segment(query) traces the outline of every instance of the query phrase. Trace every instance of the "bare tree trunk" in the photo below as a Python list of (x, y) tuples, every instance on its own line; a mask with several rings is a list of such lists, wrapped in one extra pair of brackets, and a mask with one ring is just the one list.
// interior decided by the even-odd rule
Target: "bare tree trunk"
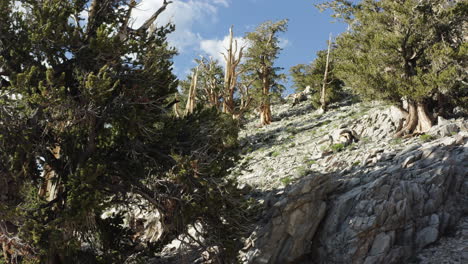
[(235, 91), (237, 84), (237, 78), (240, 73), (237, 68), (241, 60), (243, 55), (243, 51), (244, 47), (241, 47), (237, 55), (238, 45), (237, 41), (234, 41), (233, 32), (233, 27), (231, 26), (229, 30), (229, 46), (225, 54), (223, 54), (226, 64), (224, 80), (224, 89), (223, 112), (228, 113), (234, 116), (240, 113), (235, 113), (234, 96)]
[(260, 116), (261, 126), (267, 125), (271, 123), (272, 120), (271, 115), (270, 99), (269, 96), (270, 83), (267, 76), (268, 76), (268, 71), (264, 69), (264, 77), (262, 83), (263, 83), (262, 96), (262, 101), (260, 109)]
[(261, 126), (267, 125), (271, 123), (272, 120), (271, 115), (271, 110), (269, 102), (265, 102), (261, 105), (261, 109), (260, 116)]
[(395, 134), (395, 137), (400, 137), (409, 136), (416, 133), (422, 133), (426, 132), (433, 126), (433, 122), (428, 113), (427, 106), (424, 102), (418, 102), (408, 101), (408, 113), (405, 124), (402, 129)]
[(326, 64), (325, 69), (323, 83), (321, 91), (321, 96), (320, 100), (321, 106), (321, 112), (323, 113), (327, 111), (326, 92), (326, 86), (328, 77), (329, 59), (331, 47), (331, 44), (332, 34), (330, 33), (329, 37), (327, 55), (326, 60)]
[(416, 132), (421, 133), (427, 132), (433, 125), (433, 122), (429, 114), (427, 109), (427, 105), (424, 103), (419, 102), (418, 104), (417, 102), (418, 125), (417, 124)]
[(176, 97), (175, 98), (176, 102), (173, 106), (174, 115), (178, 118), (180, 118), (179, 106), (178, 93), (176, 93)]
[[(55, 171), (48, 165), (46, 164), (44, 167), (44, 173), (43, 177), (44, 179), (43, 183), (39, 189), (39, 196), (44, 197), (47, 201), (51, 201), (55, 199), (57, 197), (59, 190), (60, 182), (59, 177)], [(50, 150), (52, 154), (56, 159), (60, 159), (60, 146), (56, 145), (53, 149)]]
[(192, 75), (192, 80), (189, 91), (186, 108), (185, 111), (185, 115), (192, 114), (194, 110), (196, 101), (196, 94), (198, 74), (198, 66), (195, 71)]

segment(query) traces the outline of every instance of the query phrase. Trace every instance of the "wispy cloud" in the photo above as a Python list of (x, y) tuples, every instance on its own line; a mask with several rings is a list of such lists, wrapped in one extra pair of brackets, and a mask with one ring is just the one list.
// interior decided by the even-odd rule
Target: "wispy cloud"
[[(194, 28), (196, 24), (206, 23), (210, 22), (213, 23), (217, 21), (217, 12), (220, 7), (229, 7), (229, 0), (191, 0), (187, 1), (175, 0), (168, 6), (166, 11), (158, 19), (157, 24), (162, 25), (166, 24), (170, 22), (176, 25), (176, 31), (169, 36), (169, 42), (181, 52), (191, 47), (198, 47), (198, 44), (203, 38), (196, 32)], [(164, 0), (142, 0), (136, 9), (132, 13), (133, 22), (133, 27), (138, 27), (144, 23), (162, 4)]]
[(285, 38), (279, 38), (278, 41), (279, 39), (279, 44), (278, 42), (279, 47), (283, 49), (287, 47), (292, 45), (292, 42), (289, 40)]
[[(206, 39), (201, 41), (200, 44), (200, 48), (202, 52), (206, 53), (206, 55), (218, 60), (223, 66), (225, 63), (222, 53), (226, 53), (227, 49), (229, 46), (229, 35), (227, 35), (222, 39)], [(234, 40), (237, 41), (237, 49), (238, 53), (242, 46), (243, 47), (247, 47), (247, 41), (244, 39), (239, 37), (235, 37)]]

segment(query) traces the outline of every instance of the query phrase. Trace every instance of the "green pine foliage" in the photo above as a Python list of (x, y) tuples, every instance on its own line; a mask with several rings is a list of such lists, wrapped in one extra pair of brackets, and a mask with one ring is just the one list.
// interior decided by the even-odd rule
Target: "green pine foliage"
[(467, 1), (450, 1), (444, 0), (428, 1), (408, 0), (400, 1), (384, 0), (380, 1), (370, 0), (365, 0), (355, 3), (343, 0), (329, 2), (322, 6), (333, 8), (336, 17), (343, 18), (350, 26), (350, 30), (338, 37), (337, 42), (337, 76), (345, 81), (346, 85), (351, 86), (354, 90), (365, 98), (372, 99), (386, 100), (397, 103), (403, 98), (420, 103), (428, 103), (436, 96), (443, 96), (448, 98), (456, 104), (460, 104), (460, 97), (466, 99), (467, 84), (467, 77), (465, 72), (467, 59), (466, 44), (466, 31), (463, 27), (467, 22)]
[[(297, 93), (304, 90), (307, 86), (311, 87), (312, 100), (312, 105), (316, 108), (320, 107), (321, 88), (322, 88), (326, 64), (326, 60), (327, 50), (322, 50), (317, 53), (317, 58), (310, 64), (299, 64), (290, 68), (290, 72), (293, 82), (293, 87)], [(328, 79), (326, 87), (326, 102), (331, 103), (336, 102), (344, 98), (346, 94), (344, 90), (344, 82), (335, 76), (334, 49), (332, 49), (330, 57)]]
[[(287, 31), (288, 19), (276, 21), (267, 21), (258, 26), (255, 30), (246, 34), (244, 38), (248, 41), (249, 44), (244, 56), (245, 60), (241, 68), (243, 74), (241, 82), (251, 82), (253, 87), (252, 96), (255, 98), (254, 103), (254, 107), (259, 107), (264, 114), (270, 118), (271, 113), (266, 113), (270, 108), (270, 102), (274, 99), (280, 97), (285, 88), (282, 82), (286, 80), (286, 75), (280, 72), (283, 68), (276, 66), (275, 62), (278, 57), (281, 50), (279, 34)], [(268, 120), (264, 125), (272, 120)]]
[[(186, 231), (187, 225), (198, 222), (203, 225), (207, 246), (218, 245), (222, 256), (228, 256), (240, 246), (239, 235), (245, 227), (238, 224), (248, 211), (235, 182), (226, 179), (227, 171), (237, 157), (237, 124), (231, 117), (209, 109), (199, 109), (193, 114), (181, 119), (174, 117), (167, 108), (177, 90), (178, 83), (172, 71), (172, 58), (177, 52), (167, 44), (166, 36), (174, 30), (173, 25), (135, 29), (128, 28), (125, 22), (128, 17), (128, 6), (134, 6), (136, 1), (73, 1), (51, 0), (47, 1), (11, 1), (0, 2), (0, 171), (2, 195), (0, 199), (0, 222), (15, 225), (24, 248), (19, 258), (25, 261), (48, 263), (60, 258), (63, 263), (93, 262), (102, 263), (122, 263), (131, 255), (138, 251), (141, 255), (156, 253), (161, 246)], [(160, 212), (165, 230), (160, 241), (139, 248), (132, 230), (122, 225), (124, 211), (105, 219), (100, 218), (103, 213), (113, 208), (128, 208), (141, 205), (139, 199)], [(57, 193), (48, 199), (49, 193), (41, 194), (47, 184), (56, 184)], [(88, 10), (87, 4), (91, 4), (88, 21), (84, 23), (82, 14)], [(19, 2), (25, 11), (13, 7)], [(54, 175), (49, 180), (44, 175)]]
[(196, 98), (196, 102), (206, 107), (215, 107), (219, 109), (221, 106), (223, 96), (224, 78), (224, 70), (218, 60), (210, 59), (203, 57), (199, 59), (195, 59), (197, 66), (191, 69), (185, 80), (180, 81), (179, 83), (181, 90), (181, 100), (182, 108), (184, 108), (186, 103), (193, 75), (198, 69)]

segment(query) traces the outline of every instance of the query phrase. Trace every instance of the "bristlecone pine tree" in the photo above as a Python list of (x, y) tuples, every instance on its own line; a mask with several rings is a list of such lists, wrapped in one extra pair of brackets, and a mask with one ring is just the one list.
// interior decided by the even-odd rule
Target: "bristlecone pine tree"
[[(245, 215), (244, 204), (234, 182), (225, 180), (227, 168), (232, 165), (236, 155), (237, 125), (230, 117), (212, 109), (194, 109), (193, 113), (183, 118), (174, 117), (171, 110), (178, 81), (172, 73), (172, 58), (177, 52), (168, 46), (165, 36), (174, 30), (172, 25), (156, 27), (152, 24), (171, 2), (165, 1), (159, 10), (138, 28), (130, 28), (131, 12), (136, 6), (136, 1), (116, 0), (46, 0), (1, 0), (0, 5), (0, 241), (3, 251), (0, 262), (46, 263), (126, 263), (130, 256), (150, 256), (168, 242), (187, 230), (187, 225), (197, 223), (202, 225), (203, 247), (217, 246), (219, 259), (235, 253), (240, 243), (237, 236), (241, 230), (239, 217)], [(125, 213), (136, 208), (160, 213), (161, 229), (156, 241), (140, 241), (139, 232), (124, 225)], [(103, 212), (113, 212), (105, 220), (101, 217)]]
[(183, 100), (186, 101), (186, 112), (188, 106), (192, 105), (194, 110), (196, 105), (202, 105), (208, 108), (212, 107), (221, 111), (223, 110), (224, 80), (223, 68), (216, 59), (202, 57), (195, 60), (197, 66), (191, 69), (191, 74), (187, 76), (186, 80), (180, 81), (181, 91)]
[(281, 92), (282, 86), (278, 82), (286, 77), (278, 72), (281, 68), (274, 66), (274, 62), (278, 57), (280, 50), (278, 34), (287, 30), (287, 20), (281, 20), (276, 22), (268, 21), (258, 26), (255, 31), (246, 34), (245, 39), (249, 42), (249, 46), (245, 54), (246, 63), (242, 66), (247, 76), (245, 80), (254, 80), (253, 85), (257, 91), (256, 96), (259, 103), (260, 117), (260, 125), (267, 125), (271, 123), (272, 119), (271, 115), (270, 98), (273, 93)]
[[(326, 62), (327, 50), (322, 50), (317, 52), (317, 58), (310, 64), (300, 64), (290, 68), (290, 75), (293, 81), (293, 86), (297, 92), (303, 91), (307, 86), (311, 86), (311, 102), (314, 108), (320, 108), (321, 106), (322, 89), (324, 84), (324, 74), (326, 66)], [(345, 95), (343, 88), (344, 84), (342, 80), (337, 78), (335, 71), (335, 61), (333, 55), (329, 60), (327, 80), (325, 87), (325, 102), (328, 104), (341, 100)], [(333, 46), (331, 52), (335, 52)]]
[(466, 71), (468, 45), (466, 41), (467, 30), (468, 5), (467, 1), (431, 0), (403, 0), (399, 1), (389, 0), (365, 0), (355, 4), (345, 0), (330, 1), (324, 5), (335, 10), (335, 15), (343, 18), (350, 26), (350, 30), (338, 38), (336, 56), (340, 61), (338, 75), (350, 86), (363, 96), (372, 99), (384, 99), (401, 106), (402, 99), (408, 103), (406, 123), (395, 136), (402, 136), (427, 131), (434, 123), (434, 114), (443, 114), (449, 105), (463, 97), (466, 101), (468, 92)]
[[(234, 117), (238, 118), (241, 116), (241, 112), (244, 112), (246, 108), (244, 104), (240, 108), (237, 114), (236, 107), (235, 96), (238, 85), (239, 74), (242, 72), (239, 69), (239, 65), (242, 59), (244, 47), (243, 46), (239, 48), (237, 40), (234, 40), (233, 33), (233, 26), (229, 30), (229, 35), (228, 46), (226, 50), (223, 55), (225, 62), (224, 86), (223, 107), (223, 112), (232, 114)], [(240, 94), (244, 96), (244, 93)]]
[[(187, 77), (187, 79), (181, 82), (182, 92), (188, 100), (190, 99), (206, 107), (213, 107), (225, 113), (230, 115), (236, 120), (241, 119), (246, 111), (248, 111), (253, 100), (250, 90), (252, 86), (253, 80), (245, 81), (242, 77), (241, 62), (243, 55), (244, 46), (240, 47), (233, 33), (233, 26), (229, 30), (228, 46), (223, 54), (225, 65), (224, 72), (223, 68), (217, 60), (203, 58), (195, 60), (198, 65), (192, 69), (192, 75)], [(193, 91), (192, 87), (196, 87), (196, 96), (189, 97), (191, 91)], [(193, 82), (196, 76), (196, 83)]]
[(332, 34), (330, 33), (328, 44), (326, 59), (325, 63), (324, 76), (323, 78), (320, 99), (320, 109), (322, 113), (326, 112), (328, 108), (328, 103), (327, 99), (326, 90), (329, 80), (328, 74), (329, 76), (330, 60), (330, 56), (332, 41)]

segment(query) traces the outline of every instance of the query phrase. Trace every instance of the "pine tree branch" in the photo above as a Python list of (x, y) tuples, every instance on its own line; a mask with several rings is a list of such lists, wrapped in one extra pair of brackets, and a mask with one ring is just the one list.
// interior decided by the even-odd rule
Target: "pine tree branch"
[(147, 20), (146, 20), (144, 24), (137, 29), (137, 32), (142, 33), (148, 30), (150, 27), (156, 20), (161, 13), (165, 11), (165, 10), (169, 4), (174, 3), (171, 1), (164, 0), (163, 5)]

